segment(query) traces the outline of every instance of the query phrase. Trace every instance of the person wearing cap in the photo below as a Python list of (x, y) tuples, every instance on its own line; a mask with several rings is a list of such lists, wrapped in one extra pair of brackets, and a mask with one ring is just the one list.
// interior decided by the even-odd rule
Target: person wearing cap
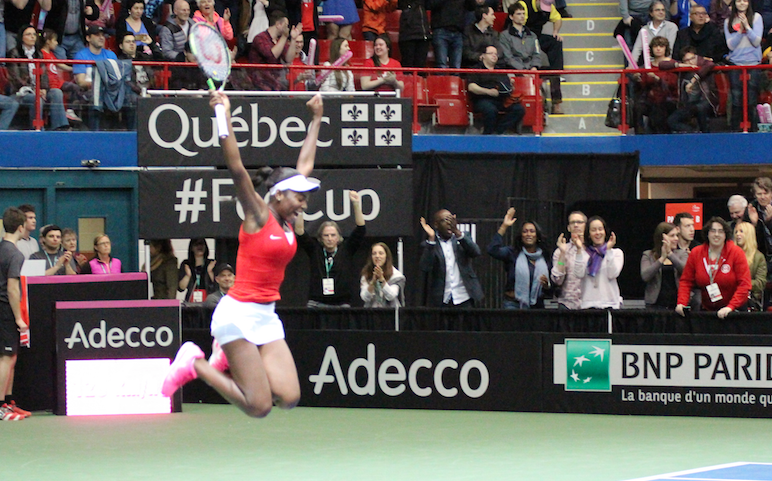
[[(549, 66), (542, 66), (541, 69), (556, 70), (563, 70), (564, 66), (563, 59), (563, 39), (559, 32), (562, 26), (562, 18), (555, 5), (555, 0), (521, 0), (519, 1), (525, 8), (525, 25), (538, 36), (539, 44), (542, 51), (546, 53), (549, 60)], [(561, 107), (562, 101), (562, 93), (559, 76), (550, 77), (550, 85), (552, 106), (551, 114), (564, 114)], [(553, 24), (553, 30), (551, 34), (542, 34), (543, 26), (550, 22)]]
[(206, 299), (203, 303), (204, 307), (213, 308), (217, 306), (220, 301), (228, 292), (235, 282), (235, 273), (233, 267), (229, 264), (225, 263), (221, 263), (214, 269), (215, 277), (215, 281), (219, 288), (214, 292), (208, 295)]
[(45, 276), (58, 275), (72, 275), (76, 274), (71, 265), (72, 254), (62, 248), (62, 229), (56, 225), (50, 224), (41, 228), (40, 233), (40, 242), (42, 246), (42, 250), (36, 252), (28, 258), (32, 260), (46, 260)]
[(74, 59), (76, 54), (84, 48), (84, 39), (87, 43), (86, 20), (95, 20), (99, 18), (100, 10), (93, 0), (50, 0), (45, 2), (41, 1), (41, 10), (46, 9), (46, 5), (51, 7), (45, 17), (44, 27), (55, 31), (59, 40), (59, 46), (54, 50), (59, 59)]
[[(231, 123), (230, 102), (226, 93), (212, 90), (210, 104), (213, 109), (218, 105), (224, 106), (229, 135), (220, 140), (226, 163), (233, 179), (238, 201), (242, 204), (244, 220), (240, 228), (236, 267), (240, 274), (226, 296), (221, 299), (212, 317), (211, 330), (214, 340), (212, 357), (207, 361), (202, 350), (192, 342), (186, 342), (179, 350), (163, 382), (161, 391), (164, 396), (171, 396), (184, 384), (199, 377), (248, 415), (254, 417), (265, 417), (275, 405), (288, 410), (296, 405), (301, 394), (296, 365), (285, 339), (283, 324), (275, 312), (275, 302), (281, 298), (279, 291), (287, 266), (296, 253), (297, 243), (292, 225), (307, 206), (308, 195), (320, 186), (306, 177), (313, 171), (317, 143), (323, 115), (322, 95), (316, 95), (306, 104), (313, 116), (295, 168), (261, 168), (253, 180), (243, 164)], [(268, 189), (267, 201), (255, 189), (263, 186)]]
[(306, 232), (302, 214), (295, 223), (295, 232), (298, 237), (298, 245), (307, 253), (310, 262), (308, 308), (333, 307), (351, 307), (352, 291), (351, 277), (355, 269), (353, 265), (353, 257), (362, 245), (366, 234), (365, 220), (362, 212), (360, 195), (351, 189), (348, 196), (353, 210), (356, 227), (345, 240), (337, 223), (333, 221), (325, 221), (320, 225), (316, 236), (312, 237)]
[[(96, 61), (113, 60), (117, 60), (116, 54), (110, 50), (104, 48), (105, 44), (105, 39), (104, 28), (93, 25), (86, 30), (86, 39), (88, 47), (81, 50), (74, 56), (76, 60)], [(89, 91), (88, 95), (93, 95), (92, 88), (95, 75), (99, 75), (94, 64), (77, 64), (73, 66), (73, 75), (76, 84), (84, 90)], [(99, 130), (101, 111), (93, 107), (89, 109), (88, 125), (90, 130)]]

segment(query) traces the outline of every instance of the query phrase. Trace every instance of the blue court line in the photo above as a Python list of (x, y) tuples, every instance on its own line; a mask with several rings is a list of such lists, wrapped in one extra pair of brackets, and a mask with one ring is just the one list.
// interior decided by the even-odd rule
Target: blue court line
[(685, 481), (772, 481), (772, 464), (766, 463), (737, 462), (720, 465), (711, 466), (641, 478), (627, 481), (676, 481), (680, 480)]

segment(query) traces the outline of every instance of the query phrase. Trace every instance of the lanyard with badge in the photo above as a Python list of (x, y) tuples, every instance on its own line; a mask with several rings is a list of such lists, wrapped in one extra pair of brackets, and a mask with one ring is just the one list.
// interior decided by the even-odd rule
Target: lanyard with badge
[(711, 302), (715, 303), (723, 299), (723, 297), (718, 286), (715, 282), (715, 276), (717, 272), (722, 266), (723, 262), (723, 257), (719, 256), (716, 260), (715, 264), (711, 261), (710, 265), (708, 264), (707, 257), (703, 259), (703, 263), (710, 280), (710, 284), (706, 286), (706, 290), (709, 295)]
[(322, 279), (322, 287), (323, 295), (335, 295), (335, 286), (334, 279), (330, 277), (331, 271), (334, 264), (334, 258), (337, 253), (337, 246), (335, 251), (330, 254), (327, 250), (323, 248), (325, 269), (326, 273), (326, 277)]
[(203, 284), (204, 277), (207, 273), (204, 267), (201, 267), (202, 275), (199, 275), (198, 271), (199, 267), (198, 266), (193, 268), (193, 274), (195, 277), (194, 288), (191, 294), (190, 302), (200, 303), (205, 301), (207, 296), (206, 289), (200, 284)]

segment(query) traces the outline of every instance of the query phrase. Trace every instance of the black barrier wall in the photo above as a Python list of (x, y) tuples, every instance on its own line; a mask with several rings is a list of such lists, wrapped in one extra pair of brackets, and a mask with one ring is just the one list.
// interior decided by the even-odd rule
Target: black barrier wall
[[(394, 331), (395, 313), (389, 310), (341, 309), (324, 310), (282, 309), (277, 311), (287, 327), (287, 339), (296, 359), (302, 391), (301, 406), (491, 410), (613, 414), (772, 417), (772, 314), (733, 314), (723, 321), (708, 313), (684, 317), (658, 311), (536, 311), (400, 309), (399, 332)], [(207, 330), (194, 328), (207, 313), (185, 309), (183, 336), (207, 347), (211, 338)], [(188, 386), (184, 399), (188, 402), (222, 400), (201, 383)]]

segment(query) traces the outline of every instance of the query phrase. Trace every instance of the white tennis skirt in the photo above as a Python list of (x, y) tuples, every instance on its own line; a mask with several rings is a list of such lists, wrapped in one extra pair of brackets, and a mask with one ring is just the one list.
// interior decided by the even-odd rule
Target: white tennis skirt
[(264, 304), (239, 301), (225, 294), (218, 304), (212, 317), (211, 332), (214, 338), (221, 346), (238, 339), (244, 339), (258, 346), (285, 338), (283, 323), (275, 312), (275, 302)]

